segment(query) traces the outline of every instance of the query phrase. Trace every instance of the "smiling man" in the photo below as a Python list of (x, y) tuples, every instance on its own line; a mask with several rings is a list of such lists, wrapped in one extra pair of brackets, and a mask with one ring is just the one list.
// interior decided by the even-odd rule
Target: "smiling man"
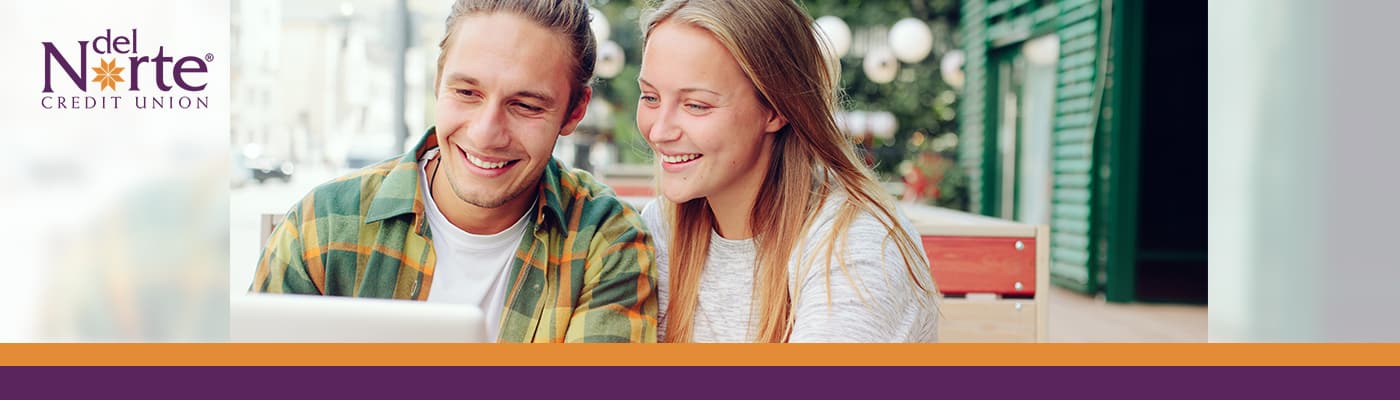
[(487, 313), (487, 332), (503, 342), (655, 342), (656, 334), (655, 274), (652, 243), (637, 212), (585, 172), (568, 168), (550, 157), (558, 136), (570, 134), (583, 118), (588, 101), (595, 49), (586, 2), (579, 0), (457, 0), (449, 17), (438, 63), (436, 124), (414, 148), (400, 158), (375, 165), (319, 186), (289, 211), (284, 222), (275, 230), (261, 256), (251, 291), (387, 298), (474, 305)]

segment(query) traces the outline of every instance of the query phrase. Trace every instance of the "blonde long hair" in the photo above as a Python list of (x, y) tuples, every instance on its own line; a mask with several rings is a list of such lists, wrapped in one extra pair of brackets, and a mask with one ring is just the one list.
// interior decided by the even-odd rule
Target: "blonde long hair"
[[(752, 315), (759, 316), (752, 339), (757, 342), (787, 342), (795, 321), (791, 306), (801, 293), (801, 279), (796, 289), (788, 286), (788, 261), (834, 190), (845, 190), (848, 199), (839, 206), (830, 234), (822, 242), (821, 250), (810, 253), (797, 264), (801, 274), (822, 256), (828, 269), (835, 263), (851, 279), (845, 267), (845, 234), (858, 215), (871, 214), (888, 230), (906, 265), (908, 274), (921, 290), (936, 294), (925, 256), (898, 222), (892, 197), (878, 183), (833, 119), (836, 102), (834, 70), (827, 63), (810, 16), (791, 0), (671, 0), (654, 7), (642, 21), (645, 41), (664, 20), (687, 24), (709, 31), (734, 57), (764, 105), (784, 116), (789, 123), (776, 134), (765, 176), (750, 215), (756, 249)], [(669, 247), (670, 273), (665, 342), (691, 342), (701, 274), (706, 259), (715, 218), (705, 197), (678, 204), (663, 200), (662, 207), (673, 233)]]

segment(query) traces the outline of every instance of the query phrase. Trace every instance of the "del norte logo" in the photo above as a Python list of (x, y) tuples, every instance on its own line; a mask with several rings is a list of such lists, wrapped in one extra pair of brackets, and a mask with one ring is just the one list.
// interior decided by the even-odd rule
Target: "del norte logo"
[(165, 46), (159, 46), (153, 54), (138, 41), (138, 31), (133, 28), (128, 35), (113, 35), (111, 28), (89, 40), (82, 40), (70, 45), (43, 42), (44, 64), (44, 80), (41, 105), (44, 109), (204, 109), (209, 107), (208, 95), (201, 95), (207, 85), (208, 63), (214, 60), (214, 55), (174, 57), (165, 53)]

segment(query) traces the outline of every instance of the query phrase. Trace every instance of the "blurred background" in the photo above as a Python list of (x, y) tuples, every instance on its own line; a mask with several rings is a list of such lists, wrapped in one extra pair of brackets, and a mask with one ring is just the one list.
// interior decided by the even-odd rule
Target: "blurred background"
[[(834, 46), (829, 57), (839, 60), (842, 104), (836, 118), (891, 192), (902, 201), (1051, 227), (1052, 306), (1050, 339), (1069, 341), (1205, 341), (1206, 336), (1207, 277), (1204, 122), (1193, 114), (1202, 102), (1199, 91), (1205, 32), (1199, 3), (1096, 0), (913, 0), (865, 1), (808, 0), (802, 3)], [(258, 256), (260, 215), (282, 213), (315, 185), (356, 168), (394, 157), (416, 142), (433, 122), (435, 62), (451, 0), (234, 0), (231, 4), (231, 44), (236, 56), (232, 73), (230, 288), (234, 294), (246, 291)], [(625, 195), (651, 195), (652, 155), (635, 126), (643, 1), (593, 0), (595, 34), (599, 38), (595, 96), (576, 134), (560, 138), (554, 155), (568, 164), (591, 171)]]
[[(10, 61), (0, 65), (0, 160), (0, 204), (7, 226), (0, 235), (0, 341), (218, 341), (227, 338), (228, 302), (228, 193), (229, 72), (233, 59), (228, 46), (228, 3), (223, 0), (178, 1), (144, 0), (116, 3), (59, 0), (50, 2), (0, 2), (0, 50)], [(127, 56), (87, 52), (87, 65), (79, 65), (79, 41), (91, 42), (110, 28), (115, 35), (129, 36), (135, 28), (137, 55), (155, 57), (158, 52), (173, 58), (208, 54), (208, 73), (184, 75), (191, 85), (205, 84), (203, 92), (173, 90), (165, 95), (207, 99), (208, 109), (135, 109), (134, 97), (163, 95), (146, 82), (143, 91), (127, 91), (127, 84), (138, 80)], [(44, 42), (54, 43), (80, 70), (97, 66), (100, 61), (113, 62), (126, 70), (116, 89), (101, 90), (91, 82), (85, 92), (63, 81), (55, 65), (54, 93), (44, 93)], [(47, 96), (124, 97), (118, 107), (93, 109), (43, 109), (41, 99)], [(158, 70), (142, 67), (139, 80), (150, 83)], [(166, 63), (166, 83), (172, 68)]]
[[(1392, 245), (1400, 213), (1395, 213), (1396, 117), (1400, 62), (1393, 49), (1400, 4), (1392, 1), (1230, 0), (1199, 2), (1104, 0), (804, 1), (808, 9), (834, 37), (849, 29), (850, 47), (841, 56), (846, 100), (842, 119), (893, 191), (907, 200), (1053, 227), (1052, 340), (1395, 341), (1400, 335), (1392, 287), (1400, 276)], [(0, 238), (0, 341), (218, 341), (226, 331), (227, 293), (246, 290), (258, 252), (258, 215), (282, 212), (311, 187), (345, 170), (395, 153), (431, 121), (427, 87), (448, 1), (207, 1), (0, 2), (0, 50), (20, 61), (0, 65), (0, 188), (0, 208), (15, 222)], [(187, 53), (210, 52), (210, 110), (152, 113), (105, 110), (40, 111), (39, 42), (71, 43), (125, 25), (141, 28), (143, 42)], [(622, 183), (650, 158), (632, 123), (637, 53), (636, 3), (595, 1), (621, 54), (616, 74), (598, 81), (608, 106), (590, 110), (596, 142), (561, 143), (558, 154)], [(928, 54), (894, 62), (877, 47), (896, 47), (889, 34), (906, 30)], [(1207, 97), (1187, 94), (1206, 79)], [(897, 28), (908, 17), (928, 28)], [(1209, 335), (1203, 319), (1209, 298)]]
[(1400, 320), (1393, 312), (1400, 303), (1391, 289), (1400, 279), (1400, 266), (1392, 244), (1400, 218), (1395, 207), (1400, 196), (1393, 176), (1400, 166), (1391, 152), (1400, 147), (1395, 115), (1400, 89), (1400, 58), (1393, 49), (1399, 29), (1389, 18), (1400, 14), (1400, 3), (1389, 1), (1232, 0), (1209, 3), (1208, 106), (1210, 177), (1208, 181), (1210, 247), (1216, 268), (1211, 271), (1210, 339), (1225, 341), (1400, 341)]

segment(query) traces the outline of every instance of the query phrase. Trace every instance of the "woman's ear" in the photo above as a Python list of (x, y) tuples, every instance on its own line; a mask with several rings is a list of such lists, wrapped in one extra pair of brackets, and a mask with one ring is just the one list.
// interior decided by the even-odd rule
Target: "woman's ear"
[(770, 110), (770, 114), (765, 124), (765, 133), (774, 133), (778, 131), (782, 128), (787, 125), (787, 119), (775, 111)]

